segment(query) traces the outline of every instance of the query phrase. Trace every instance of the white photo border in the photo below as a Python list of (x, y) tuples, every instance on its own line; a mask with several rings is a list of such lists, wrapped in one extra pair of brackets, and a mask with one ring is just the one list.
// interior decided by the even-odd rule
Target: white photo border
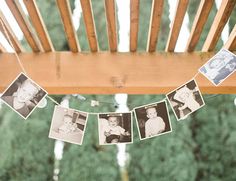
[[(195, 112), (204, 106), (205, 106), (205, 102), (202, 96), (202, 94), (196, 80), (194, 78), (192, 79), (178, 87), (170, 92), (166, 94), (166, 97), (171, 107), (172, 111), (173, 111), (175, 116), (177, 120), (178, 121), (186, 119), (188, 116), (194, 112)], [(170, 99), (169, 101), (168, 95), (174, 92), (185, 85), (186, 85), (192, 81), (194, 81), (194, 82), (196, 85), (200, 94), (201, 100), (202, 98), (203, 103), (197, 110), (190, 112), (183, 117), (182, 118), (178, 118), (172, 105)]]
[(225, 80), (236, 71), (236, 69), (233, 71), (227, 76), (223, 79), (221, 81), (219, 84), (215, 84), (215, 82), (213, 81), (200, 70), (201, 68), (205, 67), (205, 64), (206, 65), (213, 59), (218, 55), (216, 54), (220, 54), (222, 50), (223, 51), (224, 50), (231, 54), (236, 58), (236, 55), (230, 51), (224, 48), (223, 48), (219, 51), (211, 58), (206, 62), (205, 61), (204, 65), (202, 65), (198, 70), (199, 74), (200, 73), (210, 81), (214, 86), (218, 86), (224, 82), (224, 80)]
[[(9, 85), (4, 91), (0, 97), (1, 102), (2, 101), (10, 108), (19, 115), (25, 120), (31, 115), (36, 108), (38, 104), (39, 104), (41, 100), (45, 98), (48, 94), (49, 93), (45, 90), (34, 81), (25, 74), (26, 73), (20, 72), (16, 78), (12, 81), (11, 82)], [(46, 93), (41, 99), (35, 107), (31, 110), (29, 114), (25, 117), (22, 115), (11, 106), (4, 100), (3, 101), (2, 97), (5, 93), (15, 82), (21, 75), (25, 75), (24, 76), (35, 84), (42, 90)]]
[[(53, 139), (58, 140), (69, 143), (79, 145), (81, 146), (83, 143), (83, 141), (85, 133), (87, 126), (87, 125), (89, 114), (88, 112), (81, 111), (76, 109), (63, 107), (62, 105), (55, 105), (54, 108), (53, 115), (51, 119), (51, 123), (48, 137), (49, 138)], [(53, 122), (54, 122), (53, 119), (55, 112), (57, 107), (60, 107), (64, 109), (68, 109), (79, 112), (84, 113), (87, 115), (86, 117), (84, 129), (83, 134), (81, 140), (81, 144), (71, 141), (69, 141), (66, 139), (60, 139), (53, 136), (50, 136), (52, 128)]]
[[(163, 99), (163, 100), (156, 102), (140, 106), (134, 108), (133, 111), (135, 116), (137, 128), (138, 128), (139, 138), (141, 141), (144, 140), (160, 136), (165, 134), (173, 132), (172, 131), (172, 126), (170, 117), (167, 103), (166, 99)], [(165, 102), (166, 109), (167, 111), (167, 115), (170, 127), (170, 130), (156, 135), (149, 137), (141, 138), (140, 130), (138, 124), (139, 126), (138, 122), (137, 115), (135, 110), (139, 108), (142, 108), (146, 106), (149, 106), (157, 104), (158, 105), (159, 103), (163, 103), (161, 102)]]
[[(104, 146), (111, 145), (126, 144), (132, 144), (133, 142), (133, 118), (132, 111), (128, 111), (130, 112), (112, 112), (99, 113), (97, 114), (98, 128), (98, 137), (99, 145), (106, 145)], [(131, 118), (131, 142), (116, 143), (112, 143), (104, 144), (106, 143), (101, 144), (100, 141), (100, 129), (99, 129), (100, 127), (99, 118), (100, 120), (99, 115), (103, 114), (107, 115), (108, 114), (126, 114), (129, 113), (131, 116), (130, 120)]]

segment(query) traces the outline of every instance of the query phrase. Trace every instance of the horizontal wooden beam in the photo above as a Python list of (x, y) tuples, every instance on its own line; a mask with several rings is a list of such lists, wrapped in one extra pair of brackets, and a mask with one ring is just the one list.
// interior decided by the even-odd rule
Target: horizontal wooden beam
[[(170, 53), (166, 52), (160, 53), (112, 53), (108, 52), (92, 53), (51, 52), (47, 53), (21, 53), (19, 56), (29, 76), (51, 94), (112, 94), (117, 93), (140, 94), (164, 94), (172, 90), (188, 81), (194, 77), (200, 67), (214, 55), (214, 52), (196, 53), (198, 52), (188, 53)], [(17, 63), (15, 55), (11, 53), (1, 53), (0, 56), (0, 84), (0, 93), (4, 90), (18, 74), (21, 70)], [(224, 81), (220, 86), (216, 87), (200, 74), (196, 78), (202, 92), (209, 94), (236, 94), (236, 73)]]

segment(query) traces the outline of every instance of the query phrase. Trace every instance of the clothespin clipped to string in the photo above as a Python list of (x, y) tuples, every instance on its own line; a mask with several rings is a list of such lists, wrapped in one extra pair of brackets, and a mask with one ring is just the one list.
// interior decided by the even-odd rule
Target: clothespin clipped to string
[(93, 100), (91, 100), (91, 107), (94, 107), (99, 106), (99, 101)]
[(86, 101), (86, 98), (83, 96), (79, 94), (73, 94), (73, 96), (80, 100), (85, 101)]

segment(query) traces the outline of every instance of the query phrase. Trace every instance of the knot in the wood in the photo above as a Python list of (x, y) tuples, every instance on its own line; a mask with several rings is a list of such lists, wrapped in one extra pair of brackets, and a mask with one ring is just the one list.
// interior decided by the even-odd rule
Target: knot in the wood
[(125, 82), (125, 78), (123, 77), (111, 77), (111, 81), (114, 87), (119, 88), (120, 88), (124, 87)]

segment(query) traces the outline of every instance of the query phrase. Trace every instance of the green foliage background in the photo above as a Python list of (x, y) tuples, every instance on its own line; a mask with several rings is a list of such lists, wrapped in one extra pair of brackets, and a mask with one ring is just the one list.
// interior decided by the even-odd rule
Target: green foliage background
[[(133, 181), (154, 180), (167, 181), (171, 180), (178, 181), (232, 181), (236, 180), (236, 159), (235, 155), (236, 149), (236, 108), (233, 102), (236, 95), (220, 95), (213, 97), (210, 95), (204, 95), (206, 105), (198, 111), (190, 116), (185, 120), (177, 122), (169, 106), (169, 109), (173, 132), (168, 134), (142, 141), (138, 140), (138, 134), (136, 124), (134, 124), (134, 143), (126, 146), (129, 154), (129, 158), (125, 168), (128, 172), (129, 180)], [(31, 181), (52, 180), (54, 164), (54, 140), (48, 138), (49, 129), (54, 106), (52, 102), (48, 101), (47, 107), (43, 109), (36, 109), (26, 122), (20, 118), (17, 114), (4, 105), (0, 111), (0, 180), (3, 181)], [(96, 116), (92, 115), (89, 118), (83, 145), (79, 146), (66, 143), (65, 145), (63, 158), (60, 162), (60, 170), (59, 179), (63, 181), (72, 180), (122, 180), (122, 175), (116, 159), (117, 150), (116, 146), (99, 146), (98, 141), (97, 120)], [(69, 50), (68, 46), (58, 10), (55, 1), (50, 1), (36, 0), (50, 36), (56, 50)], [(108, 44), (104, 8), (104, 1), (100, 1), (92, 0), (96, 28), (100, 50), (104, 51), (108, 50)], [(140, 17), (138, 47), (138, 51), (145, 51), (146, 49), (151, 7), (152, 0), (140, 0)], [(115, 111), (115, 104), (102, 103), (99, 107), (92, 108), (89, 101), (83, 101), (71, 98), (70, 103), (70, 107), (84, 111), (93, 112), (108, 112)], [(162, 21), (157, 48), (158, 51), (164, 50), (168, 35), (170, 22), (168, 18), (169, 14), (167, 1), (165, 1), (164, 14), (162, 17)], [(162, 100), (165, 95), (129, 95), (128, 100), (129, 108), (146, 104), (153, 102)], [(89, 48), (84, 23), (82, 18), (80, 27), (77, 33), (82, 51), (89, 51)], [(200, 51), (210, 27), (216, 13), (216, 8), (214, 5), (202, 34), (199, 42), (196, 49)], [(191, 29), (193, 19), (200, 1), (194, 0), (190, 0), (190, 4), (188, 10), (190, 22), (189, 27)], [(114, 102), (114, 95), (84, 95), (88, 100), (91, 99), (109, 102)], [(235, 12), (235, 8), (229, 22), (231, 31), (236, 21)], [(222, 40), (219, 40), (216, 49), (219, 50), (222, 46)], [(30, 50), (25, 40), (22, 41), (26, 48)], [(63, 95), (53, 97), (60, 101)], [(74, 5), (72, 0), (70, 2), (73, 10)]]

